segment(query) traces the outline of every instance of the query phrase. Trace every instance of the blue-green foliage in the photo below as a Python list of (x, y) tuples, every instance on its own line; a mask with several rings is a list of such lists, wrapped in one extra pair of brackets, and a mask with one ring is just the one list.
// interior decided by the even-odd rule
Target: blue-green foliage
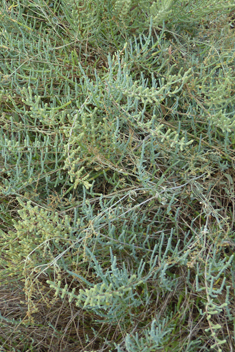
[[(151, 327), (145, 329), (142, 333), (142, 337), (139, 336), (138, 333), (132, 336), (128, 334), (125, 339), (125, 349), (129, 352), (150, 352), (154, 350), (159, 350), (159, 348), (164, 347), (166, 343), (166, 341), (170, 339), (170, 334), (171, 336), (172, 329), (169, 325), (169, 319), (163, 319), (162, 323), (155, 319), (151, 323)], [(117, 351), (122, 352), (123, 350), (118, 345)]]
[[(0, 97), (1, 109), (0, 132), (0, 266), (0, 276), (3, 283), (8, 286), (9, 278), (24, 291), (28, 311), (26, 320), (0, 316), (2, 327), (8, 331), (11, 324), (35, 324), (35, 314), (40, 314), (40, 302), (44, 302), (46, 309), (58, 310), (53, 305), (64, 302), (75, 316), (83, 314), (84, 331), (93, 332), (101, 348), (117, 348), (117, 352), (186, 351), (197, 351), (210, 343), (218, 351), (229, 346), (224, 335), (223, 325), (234, 321), (232, 293), (234, 268), (232, 254), (225, 249), (233, 248), (233, 212), (234, 126), (234, 49), (228, 41), (233, 37), (228, 25), (214, 32), (207, 29), (209, 18), (212, 25), (219, 15), (221, 22), (235, 5), (228, 1), (181, 1), (89, 0), (85, 2), (76, 0), (32, 1), (25, 0), (10, 4), (5, 0), (0, 15), (1, 24)], [(205, 335), (198, 337), (197, 324), (202, 324)], [(50, 323), (55, 334), (61, 336), (56, 327)], [(107, 324), (111, 329), (106, 334)]]

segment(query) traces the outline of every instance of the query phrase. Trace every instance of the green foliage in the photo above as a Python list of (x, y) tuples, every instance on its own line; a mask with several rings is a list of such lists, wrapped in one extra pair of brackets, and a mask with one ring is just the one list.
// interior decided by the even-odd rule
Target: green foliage
[[(129, 352), (129, 351), (142, 352), (140, 351), (150, 352), (154, 350), (159, 350), (159, 348), (164, 347), (166, 343), (166, 338), (167, 336), (169, 341), (170, 337), (170, 334), (172, 330), (173, 329), (167, 328), (168, 319), (163, 319), (163, 323), (157, 322), (155, 318), (151, 323), (151, 328), (145, 329), (143, 332), (144, 337), (139, 337), (137, 332), (134, 336), (127, 335), (125, 341), (125, 349)], [(122, 351), (119, 346), (116, 347), (118, 347), (117, 351), (120, 352)]]
[[(3, 288), (0, 319), (2, 348), (7, 351), (40, 350), (57, 351), (100, 350), (124, 352), (151, 351), (229, 351), (234, 344), (234, 189), (234, 81), (234, 31), (230, 26), (232, 11), (235, 7), (232, 1), (205, 0), (201, 1), (65, 0), (3, 1), (0, 17), (1, 28), (0, 45), (0, 96), (1, 108), (0, 131), (0, 276)], [(10, 305), (12, 294), (17, 303), (13, 309)]]

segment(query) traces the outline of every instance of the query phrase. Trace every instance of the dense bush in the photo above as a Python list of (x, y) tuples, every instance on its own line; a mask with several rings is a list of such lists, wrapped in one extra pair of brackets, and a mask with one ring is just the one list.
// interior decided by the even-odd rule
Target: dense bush
[(1, 104), (0, 137), (0, 239), (1, 259), (0, 263), (1, 295), (0, 335), (1, 351), (115, 351), (119, 352), (184, 351), (232, 351), (235, 346), (234, 323), (234, 224), (235, 214), (234, 199), (235, 131), (234, 106), (235, 58), (233, 16), (233, 1), (197, 0), (140, 1), (130, 0), (40, 0), (4, 1), (0, 15), (1, 30), (0, 43)]

